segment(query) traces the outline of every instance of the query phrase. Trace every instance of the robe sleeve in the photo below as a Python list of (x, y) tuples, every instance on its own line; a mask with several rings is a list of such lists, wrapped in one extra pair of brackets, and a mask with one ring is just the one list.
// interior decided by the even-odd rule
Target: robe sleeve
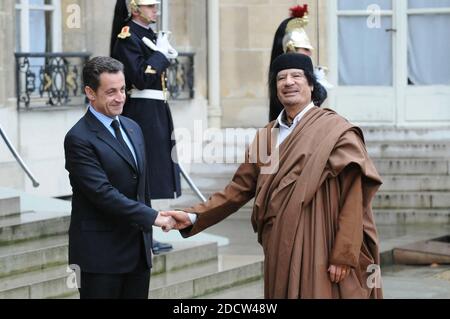
[(340, 209), (339, 214), (337, 231), (329, 262), (336, 265), (347, 265), (353, 267), (358, 266), (364, 231), (363, 219), (365, 206), (370, 203), (365, 203), (364, 189), (368, 180), (373, 179), (374, 181), (379, 180), (378, 175), (368, 155), (363, 141), (361, 137), (357, 132), (350, 130), (345, 133), (336, 145), (330, 156), (328, 163), (332, 175), (337, 178), (340, 190), (339, 199), (339, 205)]
[(184, 210), (189, 213), (194, 213), (198, 216), (197, 220), (193, 226), (180, 232), (183, 237), (190, 237), (211, 226), (221, 221), (238, 210), (255, 196), (256, 185), (259, 172), (259, 168), (256, 164), (252, 164), (247, 162), (239, 167), (231, 181), (225, 188), (223, 191), (216, 193), (210, 197), (208, 201), (206, 202)]
[(346, 265), (355, 268), (358, 266), (361, 247), (363, 239), (363, 211), (364, 213), (363, 200), (362, 177), (360, 168), (356, 165), (351, 165), (339, 174), (338, 179), (341, 190), (341, 202), (338, 220), (338, 227), (329, 262), (335, 265)]

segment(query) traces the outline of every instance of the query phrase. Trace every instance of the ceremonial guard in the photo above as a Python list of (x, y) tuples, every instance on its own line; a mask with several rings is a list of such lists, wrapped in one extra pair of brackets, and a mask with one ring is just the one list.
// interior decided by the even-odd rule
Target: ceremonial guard
[[(151, 26), (157, 22), (159, 1), (151, 0), (118, 0), (116, 4), (111, 43), (111, 55), (124, 64), (127, 89), (127, 101), (124, 107), (123, 115), (132, 119), (139, 124), (143, 132), (148, 162), (148, 179), (150, 183), (150, 191), (151, 199), (172, 199), (181, 196), (180, 171), (176, 157), (175, 141), (171, 139), (174, 128), (171, 112), (168, 103), (169, 93), (167, 89), (167, 70), (170, 65), (170, 60), (176, 58), (178, 54), (168, 41), (168, 32), (155, 33)], [(155, 253), (172, 248), (170, 244), (166, 244), (155, 241), (153, 247)]]

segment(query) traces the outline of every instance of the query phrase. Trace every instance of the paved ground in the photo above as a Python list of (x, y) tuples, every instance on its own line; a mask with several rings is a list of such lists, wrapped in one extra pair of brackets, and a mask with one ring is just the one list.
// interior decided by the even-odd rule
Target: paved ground
[[(406, 266), (393, 265), (382, 267), (382, 278), (385, 298), (418, 299), (441, 298), (450, 299), (450, 265), (434, 267), (426, 266)], [(238, 255), (236, 254), (248, 255), (252, 254), (259, 255), (263, 254), (262, 249), (258, 243), (249, 220), (235, 220), (229, 219), (224, 221), (219, 224), (214, 226), (207, 230), (208, 233), (229, 238), (229, 245), (220, 248), (220, 253)], [(422, 225), (380, 225), (378, 228), (383, 249), (391, 249), (392, 246), (405, 243), (410, 243), (427, 238), (429, 239), (439, 237), (443, 234), (450, 234), (450, 225), (434, 225), (430, 226)], [(247, 295), (259, 295), (262, 288), (260, 284), (249, 288), (246, 292)]]

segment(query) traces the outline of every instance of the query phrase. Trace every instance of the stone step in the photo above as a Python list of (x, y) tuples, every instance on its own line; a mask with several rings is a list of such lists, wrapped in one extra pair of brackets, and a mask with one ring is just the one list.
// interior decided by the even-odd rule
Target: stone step
[(20, 196), (15, 192), (7, 190), (4, 190), (0, 189), (0, 218), (2, 218), (12, 216), (19, 214), (21, 210), (20, 201)]
[(400, 191), (404, 192), (413, 191), (450, 191), (450, 175), (421, 175), (417, 176), (393, 175), (382, 175), (383, 184), (379, 190), (384, 192), (393, 191)]
[(0, 193), (4, 193), (9, 191), (16, 192), (20, 197), (20, 209), (21, 213), (18, 215), (0, 218), (0, 246), (6, 245), (23, 241), (51, 236), (55, 235), (66, 234), (69, 226), (71, 206), (71, 203), (66, 201), (32, 195), (8, 189), (0, 188)]
[[(414, 192), (437, 191), (450, 191), (450, 176), (448, 175), (382, 175), (382, 179), (383, 183), (380, 188), (380, 191), (387, 192)], [(215, 192), (222, 191), (229, 184), (230, 180), (227, 176), (227, 178), (196, 178), (195, 183), (205, 197), (208, 197)], [(183, 194), (189, 195), (193, 192), (189, 188), (183, 186)]]
[(163, 254), (153, 255), (153, 263), (152, 274), (155, 275), (182, 269), (185, 267), (200, 264), (207, 262), (216, 261), (218, 257), (218, 250), (217, 243), (189, 242), (172, 242), (173, 250)]
[(450, 154), (450, 141), (409, 142), (380, 142), (368, 143), (367, 148), (369, 155), (373, 158), (420, 158), (424, 159), (437, 158), (449, 158)]
[(150, 298), (155, 299), (183, 299), (201, 297), (214, 292), (262, 279), (263, 273), (263, 258), (260, 256), (242, 256), (220, 255), (218, 261), (183, 269), (177, 272), (168, 273), (152, 277), (151, 281)]
[(375, 198), (373, 204), (374, 209), (401, 208), (429, 209), (440, 208), (450, 208), (450, 192), (380, 192), (375, 195)]
[(247, 284), (241, 285), (221, 291), (216, 293), (209, 294), (201, 297), (201, 299), (260, 299), (264, 299), (264, 281), (265, 280), (261, 279)]
[[(220, 290), (262, 279), (263, 269), (262, 257), (256, 256), (219, 256), (218, 260), (197, 264), (173, 271), (152, 275), (149, 297), (153, 299), (165, 299), (190, 298), (199, 297)], [(79, 295), (77, 290), (68, 288), (67, 283), (71, 278), (66, 268), (60, 266), (38, 272), (30, 273), (26, 276), (11, 278), (6, 282), (0, 281), (0, 298), (5, 299), (18, 298), (22, 299), (75, 298)]]
[(436, 224), (450, 224), (450, 208), (445, 209), (417, 209), (414, 208), (410, 209), (375, 209), (374, 214), (377, 225), (403, 225)]
[(74, 290), (70, 290), (67, 285), (67, 281), (69, 280), (70, 273), (66, 264), (45, 269), (31, 272), (24, 274), (15, 275), (0, 279), (0, 299), (41, 299), (53, 297), (53, 296), (66, 295), (70, 293), (74, 293)]
[(23, 242), (5, 246), (0, 246), (0, 278), (17, 274), (50, 267), (53, 266), (62, 264), (67, 265), (68, 253), (67, 240), (67, 236), (63, 235), (58, 236), (53, 236), (43, 239)]
[(450, 170), (449, 169), (449, 161), (445, 159), (406, 159), (399, 158), (395, 159), (374, 159), (374, 164), (381, 176), (388, 175), (423, 175), (448, 175)]
[[(66, 256), (58, 261), (59, 265), (44, 262), (41, 268), (17, 274), (11, 274), (6, 277), (0, 277), (0, 298), (31, 298), (35, 299), (48, 298), (59, 296), (67, 296), (75, 293), (78, 291), (70, 291), (65, 283), (70, 274), (67, 270), (67, 246), (63, 246), (63, 250)], [(165, 273), (175, 272), (188, 267), (212, 263), (217, 263), (218, 257), (217, 243), (187, 243), (177, 242), (173, 243), (174, 249), (170, 252), (154, 256), (152, 273), (156, 277)], [(63, 242), (62, 236), (59, 240)]]
[(375, 141), (426, 141), (435, 140), (446, 141), (450, 140), (450, 127), (443, 127), (421, 128), (407, 128), (385, 127), (366, 127), (362, 126), (361, 129), (363, 130), (366, 141), (372, 142)]
[[(437, 140), (442, 141), (446, 141), (450, 140), (450, 127), (446, 126), (434, 127), (426, 127), (402, 128), (389, 126), (383, 127), (378, 126), (374, 127), (368, 126), (360, 126), (363, 132), (366, 141), (424, 141)], [(243, 129), (231, 129), (222, 129), (220, 136), (223, 141), (227, 141), (228, 144), (233, 141), (237, 141), (252, 140), (257, 130), (253, 128)]]
[[(435, 158), (449, 158), (450, 154), (450, 140), (422, 141), (384, 141), (367, 142), (366, 146), (369, 154), (372, 158), (420, 158), (424, 159)], [(202, 159), (204, 163), (213, 164), (229, 164), (242, 163), (246, 149), (245, 145), (241, 143), (236, 144), (212, 143), (205, 148)]]
[[(374, 159), (375, 166), (381, 175), (439, 175), (441, 174), (448, 175), (450, 171), (449, 167), (450, 163), (448, 159), (428, 159), (406, 158), (387, 158), (385, 159)], [(191, 164), (189, 173), (192, 179), (196, 182), (197, 178), (212, 178), (210, 179), (221, 178), (231, 180), (231, 179), (239, 166), (239, 164)]]
[[(417, 192), (379, 191), (375, 196), (372, 207), (376, 209), (439, 209), (450, 208), (450, 192), (425, 191), (421, 192)], [(170, 201), (170, 207), (173, 209), (184, 209), (200, 202), (196, 196), (192, 194), (185, 194), (177, 200)], [(250, 209), (253, 204), (253, 199), (243, 207)]]
[[(60, 235), (38, 240), (28, 241), (11, 245), (0, 247), (0, 278), (13, 275), (40, 269), (49, 268), (58, 265), (68, 265), (68, 240), (66, 235)], [(173, 244), (174, 248), (171, 252), (154, 256), (153, 261), (153, 272), (160, 273), (181, 268), (185, 266), (212, 260), (217, 258), (217, 245), (214, 243), (199, 243), (191, 242), (189, 243), (177, 242)]]
[(23, 213), (17, 217), (5, 218), (0, 220), (0, 246), (9, 245), (14, 243), (56, 235), (67, 234), (70, 221), (70, 216), (64, 213), (42, 213), (31, 212), (27, 213)]

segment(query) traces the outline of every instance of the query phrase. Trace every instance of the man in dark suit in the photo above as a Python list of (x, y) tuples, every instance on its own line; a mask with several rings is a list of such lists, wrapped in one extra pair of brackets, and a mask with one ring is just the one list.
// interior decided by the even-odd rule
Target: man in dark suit
[(150, 195), (146, 171), (147, 167), (143, 134), (137, 123), (121, 115), (126, 98), (126, 91), (123, 65), (117, 60), (107, 57), (97, 57), (88, 62), (83, 71), (83, 76), (86, 95), (90, 103), (88, 112), (67, 134), (64, 143), (67, 169), (73, 190), (72, 211), (69, 233), (69, 263), (80, 268), (82, 277), (78, 279), (80, 298), (148, 298), (151, 265), (152, 225), (168, 230), (173, 226), (173, 220), (162, 216), (150, 207)]

